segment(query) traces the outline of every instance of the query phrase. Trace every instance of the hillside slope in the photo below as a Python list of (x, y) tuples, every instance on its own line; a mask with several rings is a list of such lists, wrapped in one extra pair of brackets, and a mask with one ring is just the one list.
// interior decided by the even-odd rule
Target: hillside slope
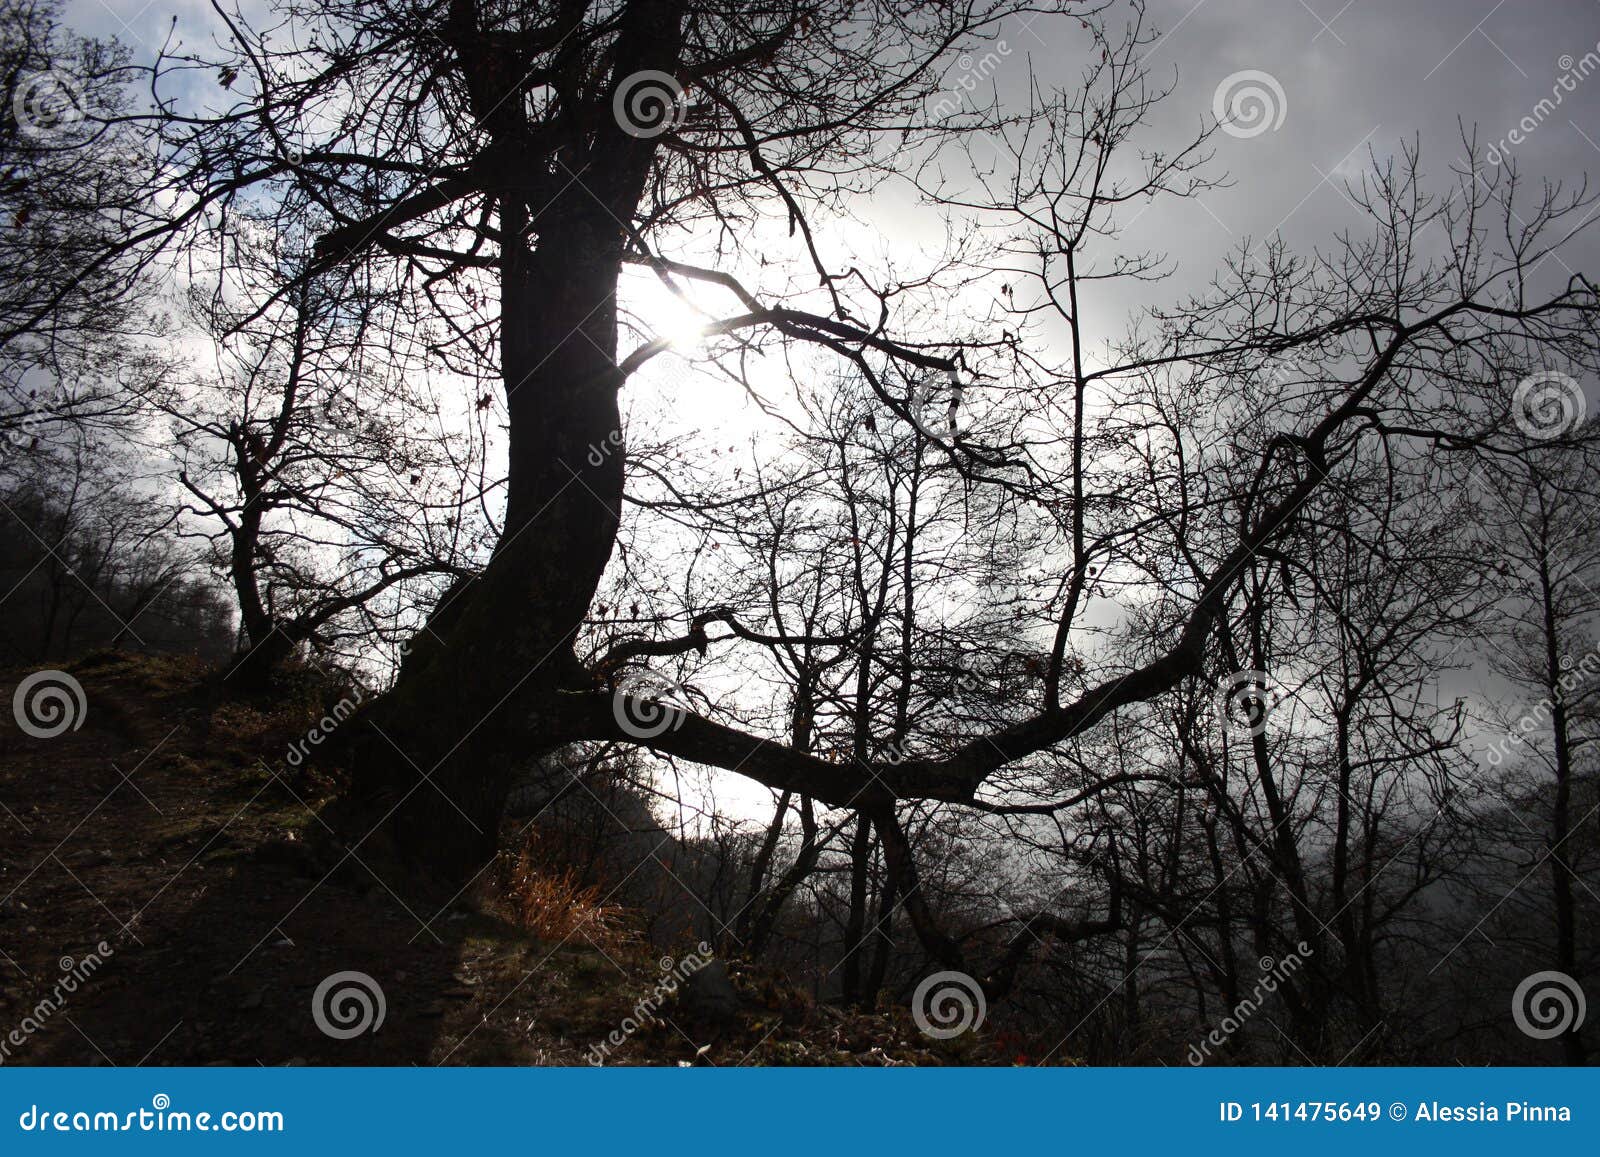
[[(982, 1039), (969, 1037), (936, 1053), (901, 1011), (870, 1016), (817, 1007), (777, 977), (728, 966), (737, 1009), (695, 998), (706, 978), (658, 990), (694, 949), (686, 943), (672, 961), (628, 934), (626, 912), (599, 923), (564, 911), (530, 924), (547, 931), (556, 915), (571, 926), (561, 935), (536, 936), (484, 882), (450, 904), (404, 900), (366, 864), (362, 846), (342, 850), (324, 835), (320, 811), (337, 790), (336, 774), (290, 757), (291, 747), (338, 694), (310, 683), (281, 687), (271, 706), (219, 696), (208, 673), (192, 661), (105, 653), (65, 666), (82, 687), (86, 709), (78, 728), (46, 739), (25, 736), (8, 710), (0, 735), (0, 1064), (585, 1064), (613, 1032), (607, 1064), (982, 1063)], [(0, 676), (6, 705), (27, 670)]]

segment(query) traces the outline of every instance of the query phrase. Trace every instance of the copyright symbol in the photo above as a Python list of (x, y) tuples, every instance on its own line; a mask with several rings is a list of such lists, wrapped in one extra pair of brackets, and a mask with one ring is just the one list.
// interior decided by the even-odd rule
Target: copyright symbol
[(1406, 1107), (1403, 1103), (1395, 1102), (1389, 1108), (1389, 1116), (1395, 1121), (1402, 1121), (1406, 1119), (1407, 1113)]

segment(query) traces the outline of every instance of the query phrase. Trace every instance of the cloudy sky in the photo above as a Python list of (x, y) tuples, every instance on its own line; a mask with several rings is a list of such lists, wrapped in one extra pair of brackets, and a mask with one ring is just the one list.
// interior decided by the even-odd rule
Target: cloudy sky
[[(1130, 240), (1162, 249), (1180, 261), (1183, 288), (1203, 282), (1222, 256), (1243, 238), (1281, 234), (1297, 249), (1324, 243), (1359, 220), (1341, 187), (1370, 165), (1369, 148), (1381, 159), (1419, 137), (1425, 166), (1441, 189), (1450, 182), (1449, 165), (1465, 158), (1458, 123), (1478, 127), (1480, 160), (1528, 116), (1540, 121), (1521, 144), (1500, 147), (1515, 159), (1524, 178), (1576, 181), (1600, 170), (1600, 7), (1594, 0), (1187, 0), (1151, 0), (1150, 17), (1162, 36), (1145, 57), (1153, 78), (1177, 85), (1157, 120), (1156, 136), (1176, 145), (1212, 107), (1216, 90), (1237, 72), (1264, 71), (1282, 90), (1277, 127), (1246, 138), (1217, 135), (1215, 165), (1231, 174), (1233, 184), (1187, 204), (1169, 201), (1134, 225)], [(1013, 49), (1031, 53), (1034, 66), (1067, 82), (1079, 65), (1050, 46), (1063, 32), (1041, 19), (1009, 34)], [(1555, 92), (1561, 97), (1553, 111), (1535, 112)]]
[[(1513, 156), (1525, 177), (1573, 181), (1600, 170), (1600, 0), (1150, 0), (1148, 21), (1161, 35), (1145, 55), (1154, 82), (1175, 84), (1175, 93), (1160, 109), (1146, 144), (1177, 147), (1214, 108), (1218, 89), (1238, 73), (1266, 73), (1274, 126), (1249, 137), (1217, 136), (1213, 170), (1229, 173), (1233, 184), (1187, 204), (1164, 200), (1129, 231), (1129, 245), (1160, 249), (1178, 261), (1180, 277), (1160, 290), (1163, 298), (1203, 284), (1226, 251), (1246, 237), (1265, 238), (1279, 231), (1296, 248), (1321, 244), (1358, 219), (1340, 187), (1369, 164), (1369, 149), (1383, 159), (1412, 138), (1420, 138), (1425, 164), (1441, 187), (1449, 180), (1448, 166), (1464, 157), (1458, 122), (1479, 131), (1479, 153)], [(205, 0), (67, 0), (66, 19), (81, 31), (116, 36), (147, 58), (172, 33), (191, 45), (219, 37), (221, 24)], [(1072, 85), (1083, 64), (1075, 20), (1040, 16), (1002, 29), (1007, 55), (997, 80), (1004, 93), (1029, 68), (1045, 83)], [(1113, 294), (1101, 303), (1099, 322), (1114, 330), (1128, 310), (1151, 301)], [(1510, 141), (1527, 117), (1536, 125), (1519, 144)], [(245, 13), (264, 9), (263, 0), (242, 0)]]

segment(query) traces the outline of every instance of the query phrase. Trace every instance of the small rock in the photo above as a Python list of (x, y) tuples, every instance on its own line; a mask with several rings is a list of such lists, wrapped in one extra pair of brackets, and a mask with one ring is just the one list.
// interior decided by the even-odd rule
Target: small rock
[(694, 1013), (712, 1020), (725, 1021), (733, 1019), (739, 1012), (739, 1000), (730, 980), (725, 961), (714, 960), (690, 975), (685, 982), (685, 1006)]

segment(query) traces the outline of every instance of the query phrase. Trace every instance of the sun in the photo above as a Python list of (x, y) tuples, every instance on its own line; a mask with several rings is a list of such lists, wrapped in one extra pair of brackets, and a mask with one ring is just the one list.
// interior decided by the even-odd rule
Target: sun
[(671, 349), (682, 352), (697, 348), (703, 341), (712, 317), (694, 302), (688, 290), (679, 285), (681, 292), (675, 293), (651, 272), (635, 270), (624, 285), (624, 297), (629, 315), (645, 339), (665, 342)]

